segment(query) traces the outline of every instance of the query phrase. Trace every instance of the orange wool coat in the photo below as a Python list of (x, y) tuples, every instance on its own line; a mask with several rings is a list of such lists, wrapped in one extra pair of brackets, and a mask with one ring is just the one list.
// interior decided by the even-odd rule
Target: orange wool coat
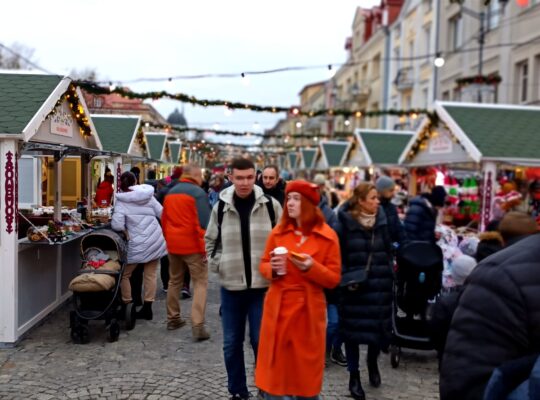
[[(261, 262), (260, 269), (263, 276), (272, 281), (265, 298), (258, 350), (255, 378), (256, 386), (271, 395), (282, 396), (288, 395), (309, 397), (319, 395), (323, 380), (325, 353), (326, 319), (326, 301), (323, 289), (336, 287), (340, 281), (341, 261), (339, 242), (336, 233), (325, 223), (320, 227), (316, 227), (308, 238), (302, 245), (298, 245), (299, 237), (290, 225), (282, 233), (279, 226), (274, 229), (269, 237)], [(289, 260), (287, 264), (287, 272), (285, 276), (273, 278), (270, 262), (270, 252), (277, 246), (284, 246), (290, 251), (310, 254), (314, 260), (312, 267), (306, 272), (301, 271)]]

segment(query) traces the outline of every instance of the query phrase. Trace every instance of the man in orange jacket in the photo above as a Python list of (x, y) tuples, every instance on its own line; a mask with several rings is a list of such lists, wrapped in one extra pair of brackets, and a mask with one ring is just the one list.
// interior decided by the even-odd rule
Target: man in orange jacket
[(170, 264), (169, 268), (170, 276), (169, 287), (167, 293), (167, 329), (174, 330), (184, 326), (186, 322), (181, 318), (180, 311), (179, 294), (183, 284), (184, 275), (186, 268), (190, 271), (194, 290), (191, 316), (193, 339), (198, 341), (207, 340), (209, 335), (205, 327), (205, 314), (208, 280), (204, 237), (210, 214), (210, 209), (206, 193), (200, 186), (202, 182), (202, 173), (201, 168), (195, 165), (186, 165), (183, 170), (179, 183), (170, 190), (165, 198), (162, 219), (162, 227), (168, 249)]

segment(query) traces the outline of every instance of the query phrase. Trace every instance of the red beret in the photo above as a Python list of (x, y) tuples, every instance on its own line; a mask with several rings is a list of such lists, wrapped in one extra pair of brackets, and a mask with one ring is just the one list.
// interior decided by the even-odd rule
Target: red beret
[(286, 192), (285, 190), (286, 195), (291, 192), (296, 192), (301, 194), (313, 204), (318, 207), (320, 200), (320, 194), (318, 186), (309, 182), (302, 180), (295, 180), (287, 183), (286, 188)]

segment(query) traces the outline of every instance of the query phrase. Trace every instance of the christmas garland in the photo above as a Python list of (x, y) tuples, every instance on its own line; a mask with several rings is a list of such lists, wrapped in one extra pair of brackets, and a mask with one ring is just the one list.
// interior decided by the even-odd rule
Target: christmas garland
[(123, 87), (105, 87), (89, 81), (76, 81), (76, 84), (88, 93), (100, 95), (115, 93), (129, 99), (139, 99), (144, 100), (149, 99), (156, 100), (164, 98), (168, 98), (182, 102), (206, 107), (211, 106), (223, 106), (229, 109), (239, 109), (257, 112), (269, 112), (273, 113), (284, 112), (289, 113), (295, 116), (305, 116), (312, 117), (324, 115), (332, 116), (357, 117), (355, 118), (368, 117), (379, 117), (384, 115), (403, 116), (410, 116), (422, 114), (427, 115), (431, 120), (435, 114), (426, 109), (420, 109), (400, 110), (394, 109), (369, 111), (361, 110), (335, 109), (323, 109), (306, 111), (295, 107), (265, 106), (221, 100), (215, 100), (199, 99), (194, 96), (181, 93), (172, 94), (166, 91), (140, 92), (135, 92)]
[(461, 87), (473, 84), (478, 84), (497, 85), (502, 81), (502, 77), (498, 73), (494, 73), (489, 75), (478, 75), (460, 78), (455, 80), (458, 87)]

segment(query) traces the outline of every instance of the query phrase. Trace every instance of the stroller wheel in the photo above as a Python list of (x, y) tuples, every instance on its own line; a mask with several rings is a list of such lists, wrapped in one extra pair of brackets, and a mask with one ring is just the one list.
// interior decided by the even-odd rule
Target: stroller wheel
[(400, 362), (401, 352), (401, 348), (397, 346), (391, 346), (390, 351), (390, 359), (392, 368), (398, 368)]
[(108, 330), (107, 337), (109, 342), (113, 342), (117, 341), (120, 333), (120, 327), (119, 323), (115, 320), (112, 320), (108, 328)]
[(124, 320), (125, 322), (125, 329), (129, 331), (130, 330), (131, 330), (135, 327), (136, 321), (136, 308), (134, 304), (135, 303), (130, 303), (126, 305), (125, 310)]
[(76, 344), (85, 344), (89, 343), (89, 330), (87, 326), (85, 325), (77, 324), (71, 328), (71, 335), (72, 341)]

